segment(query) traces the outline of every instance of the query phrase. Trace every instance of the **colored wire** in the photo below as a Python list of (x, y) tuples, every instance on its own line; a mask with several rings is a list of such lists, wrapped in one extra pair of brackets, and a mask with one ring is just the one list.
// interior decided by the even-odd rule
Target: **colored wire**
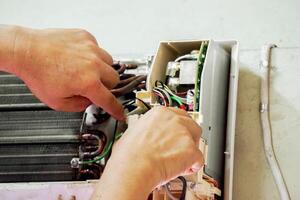
[(154, 88), (159, 88), (166, 91), (167, 92), (172, 96), (178, 97), (177, 98), (184, 103), (186, 103), (186, 98), (183, 98), (177, 95), (166, 85), (162, 82), (160, 81), (156, 81), (155, 84), (156, 87)]
[(118, 77), (120, 77), (120, 80), (124, 80), (132, 77), (136, 77), (136, 75), (134, 74), (122, 74)]
[(123, 74), (124, 73), (126, 69), (126, 65), (122, 64), (121, 64), (119, 69), (116, 71), (120, 74)]
[(168, 104), (165, 97), (158, 91), (154, 89), (153, 88), (153, 92), (154, 94), (162, 99), (164, 104), (162, 105), (167, 106), (168, 106)]
[(127, 67), (126, 65), (118, 62), (119, 63), (114, 63), (112, 66), (119, 74), (123, 74)]
[(112, 143), (110, 150), (109, 148), (108, 160), (110, 156), (112, 151), (112, 147), (114, 143), (116, 140), (116, 134), (118, 126), (118, 120), (116, 120), (114, 131)]
[(97, 140), (98, 144), (98, 148), (95, 151), (91, 152), (85, 152), (84, 151), (83, 156), (91, 156), (93, 157), (99, 155), (102, 151), (104, 147), (103, 147), (105, 143), (105, 139), (103, 142), (103, 139), (102, 139), (98, 136), (94, 134), (83, 134), (81, 137), (86, 140), (91, 139)]
[(118, 125), (118, 121), (116, 121), (114, 134), (113, 136), (113, 140), (109, 142), (107, 146), (104, 148), (103, 153), (99, 156), (98, 156), (91, 160), (83, 161), (81, 162), (84, 164), (93, 163), (101, 160), (108, 155), (111, 150), (113, 145), (115, 141), (116, 134), (116, 130)]
[(169, 93), (166, 91), (160, 88), (157, 87), (152, 90), (155, 91), (159, 93), (163, 96), (168, 100), (168, 106), (172, 106), (172, 100)]
[(131, 92), (136, 89), (136, 88), (141, 82), (145, 81), (147, 76), (138, 76), (138, 77), (126, 85), (120, 88), (116, 88), (111, 90), (112, 93), (117, 97), (122, 96)]
[(130, 77), (126, 79), (121, 80), (116, 87), (116, 88), (120, 88), (126, 85), (140, 77), (142, 76), (133, 76), (131, 77)]
[(179, 100), (181, 99), (176, 98), (178, 97), (172, 96), (171, 95), (171, 99), (175, 100), (179, 105), (183, 105), (183, 103)]
[(131, 99), (128, 100), (123, 102), (122, 105), (125, 106), (133, 104), (135, 101)]
[(149, 110), (152, 108), (146, 103), (142, 100), (138, 98), (135, 99), (140, 100), (138, 101), (142, 102), (143, 105)]
[(164, 184), (164, 187), (166, 191), (167, 196), (172, 200), (177, 200), (179, 199), (175, 197), (172, 193), (169, 187), (170, 185), (168, 182), (165, 186)]
[(185, 200), (186, 192), (187, 188), (187, 184), (186, 179), (182, 176), (178, 176), (180, 177), (176, 177), (182, 182), (182, 191), (179, 199), (174, 196), (170, 190), (169, 186), (171, 185), (168, 182), (164, 187), (166, 190), (166, 192), (168, 196), (171, 200)]
[(102, 160), (109, 152), (112, 147), (113, 143), (112, 144), (112, 140), (106, 147), (101, 155), (94, 158), (95, 159), (84, 161), (81, 162), (85, 164), (92, 163)]
[(182, 192), (180, 197), (179, 200), (185, 200), (186, 193), (187, 185), (186, 179), (182, 176), (180, 176), (177, 178), (181, 180), (183, 185), (182, 188)]
[(187, 94), (187, 92), (177, 92), (176, 95), (180, 97), (188, 95)]
[(195, 60), (197, 59), (197, 56), (198, 54), (193, 55), (195, 54), (187, 54), (182, 56), (181, 56), (175, 59), (175, 62), (178, 62), (185, 59), (192, 60), (190, 59)]
[(165, 99), (160, 93), (154, 92), (153, 92), (156, 96), (160, 97), (163, 101), (163, 105), (166, 106), (167, 106), (167, 103)]
[(120, 134), (116, 134), (115, 140), (117, 140), (121, 138), (123, 134), (124, 133), (118, 133)]
[(173, 92), (170, 88), (169, 90), (169, 87), (165, 85), (164, 84), (164, 89), (171, 95), (177, 97), (179, 99), (181, 100), (179, 101), (186, 102), (186, 98), (183, 98), (179, 96), (174, 93)]

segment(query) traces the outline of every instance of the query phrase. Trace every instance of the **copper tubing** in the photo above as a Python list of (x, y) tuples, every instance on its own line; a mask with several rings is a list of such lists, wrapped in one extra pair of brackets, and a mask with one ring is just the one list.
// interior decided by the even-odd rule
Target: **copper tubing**
[(134, 90), (135, 90), (138, 85), (143, 81), (145, 81), (147, 76), (143, 75), (144, 76), (137, 76), (139, 77), (135, 79), (128, 84), (123, 87), (119, 88), (117, 88), (110, 91), (117, 97), (121, 96), (133, 91)]
[(120, 76), (120, 80), (124, 80), (130, 78), (130, 77), (134, 77), (137, 75), (133, 74), (121, 74)]
[(126, 64), (126, 69), (135, 69), (139, 66), (138, 65), (134, 64)]
[(91, 134), (84, 134), (80, 137), (82, 137), (82, 139), (87, 140), (94, 140), (98, 141), (98, 147), (95, 151), (91, 152), (83, 152), (83, 156), (93, 157), (99, 155), (102, 151), (104, 147), (104, 143), (97, 135)]
[(116, 71), (120, 74), (123, 74), (124, 73), (126, 69), (126, 65), (122, 64), (120, 64), (120, 68)]
[(128, 78), (120, 81), (118, 85), (117, 84), (116, 88), (113, 89), (115, 89), (120, 88), (128, 84), (139, 77), (140, 76), (135, 76)]
[(118, 62), (119, 63), (115, 63), (111, 66), (116, 70), (118, 70), (120, 67), (120, 63)]
[(112, 66), (119, 74), (123, 74), (127, 67), (127, 65), (119, 63), (115, 63), (117, 64), (113, 64)]
[(145, 84), (143, 83), (142, 82), (146, 80), (146, 76), (143, 75), (137, 76), (133, 74), (124, 74), (125, 70), (128, 69), (135, 69), (139, 66), (132, 64), (123, 64), (118, 62), (118, 63), (113, 64), (112, 67), (119, 73), (121, 81), (119, 83), (115, 88), (110, 91), (117, 97), (124, 95), (131, 92), (136, 89), (143, 89), (145, 88)]

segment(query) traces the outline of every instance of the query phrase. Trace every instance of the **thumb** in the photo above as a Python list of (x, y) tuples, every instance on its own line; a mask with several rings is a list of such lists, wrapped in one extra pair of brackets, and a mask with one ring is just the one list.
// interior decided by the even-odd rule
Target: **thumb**
[(193, 160), (192, 158), (193, 162), (192, 165), (187, 169), (184, 171), (182, 175), (185, 176), (185, 175), (189, 175), (193, 174), (197, 172), (201, 169), (202, 169), (202, 168), (204, 164), (204, 160), (202, 152), (198, 149), (196, 149), (195, 153), (193, 155)]

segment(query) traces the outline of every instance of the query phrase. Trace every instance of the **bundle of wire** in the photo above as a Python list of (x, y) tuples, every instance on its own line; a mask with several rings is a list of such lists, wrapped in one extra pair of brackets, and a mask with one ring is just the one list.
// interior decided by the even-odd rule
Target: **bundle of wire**
[(181, 193), (180, 198), (175, 197), (172, 193), (171, 189), (170, 188), (170, 183), (168, 183), (164, 186), (166, 190), (166, 193), (171, 200), (184, 200), (186, 195), (187, 185), (186, 179), (184, 177), (180, 176), (178, 177), (177, 177), (182, 183), (182, 189)]
[(117, 134), (118, 121), (116, 121), (114, 131), (113, 137), (112, 141), (109, 142), (104, 148), (104, 149), (101, 154), (90, 160), (86, 160), (82, 161), (82, 164), (97, 163), (99, 161), (100, 161), (107, 156), (108, 156), (111, 151), (113, 145), (115, 141), (119, 139), (122, 135), (122, 133)]
[(135, 90), (140, 90), (145, 89), (145, 87), (146, 75), (140, 75), (136, 76), (135, 74), (128, 74), (124, 72), (128, 69), (133, 69), (137, 67), (136, 65), (131, 65), (119, 63), (115, 63), (112, 67), (118, 72), (120, 77), (120, 81), (118, 85), (113, 89), (110, 91), (117, 97), (123, 96), (134, 91)]
[(156, 81), (155, 84), (155, 86), (152, 91), (153, 91), (154, 95), (156, 95), (160, 101), (160, 104), (168, 107), (172, 107), (176, 106), (180, 108), (180, 109), (187, 110), (186, 99), (176, 94), (166, 85), (162, 82), (160, 81)]

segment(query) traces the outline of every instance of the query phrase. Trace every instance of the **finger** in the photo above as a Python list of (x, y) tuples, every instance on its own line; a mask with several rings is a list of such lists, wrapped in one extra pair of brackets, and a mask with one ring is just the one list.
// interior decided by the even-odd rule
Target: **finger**
[(98, 46), (98, 44), (97, 40), (94, 35), (93, 35), (89, 32), (87, 30), (87, 35), (88, 35), (90, 40), (95, 44)]
[(105, 50), (98, 46), (97, 51), (96, 51), (98, 55), (106, 64), (110, 66), (113, 65), (113, 60), (111, 55)]
[(192, 163), (182, 174), (180, 174), (184, 176), (193, 174), (197, 172), (202, 169), (204, 165), (204, 161), (202, 152), (198, 149), (196, 149), (194, 154), (193, 155), (191, 161), (192, 159)]
[(94, 43), (95, 44), (98, 46), (98, 42), (96, 38), (91, 34), (91, 39)]
[(177, 114), (191, 118), (189, 114), (185, 111), (181, 109), (173, 107), (168, 107), (169, 110)]
[(194, 163), (193, 163), (191, 168), (193, 169), (191, 170), (198, 171), (203, 167), (204, 163), (204, 158), (202, 152), (197, 148), (196, 147), (195, 153), (192, 155), (194, 155), (193, 157)]
[(89, 40), (90, 38), (90, 42), (91, 41), (98, 46), (98, 43), (94, 35), (88, 31), (87, 30), (79, 29), (74, 29), (74, 31), (80, 33), (80, 35), (85, 35), (83, 36), (88, 37)]
[(191, 118), (183, 117), (182, 120), (182, 124), (187, 128), (193, 139), (197, 146), (199, 144), (200, 136), (201, 138), (202, 131), (201, 127), (192, 119)]
[(73, 112), (80, 112), (86, 109), (91, 103), (92, 102), (88, 99), (84, 97), (78, 96), (73, 96), (75, 97), (63, 98), (65, 99), (60, 99), (59, 102), (54, 103), (53, 106), (49, 106), (52, 107), (54, 109), (58, 111)]
[(95, 104), (100, 107), (115, 118), (119, 120), (124, 120), (124, 117), (123, 108), (121, 105), (109, 90), (99, 81), (95, 81), (95, 83), (91, 84), (87, 89), (83, 95), (86, 97)]
[(169, 110), (173, 112), (182, 116), (183, 116), (182, 121), (183, 121), (183, 125), (188, 129), (193, 139), (196, 143), (197, 144), (199, 144), (199, 140), (201, 136), (202, 132), (202, 130), (200, 126), (195, 122), (187, 112), (181, 109), (176, 108), (172, 107), (168, 107)]
[(119, 75), (111, 66), (100, 60), (99, 59), (100, 75), (100, 79), (103, 84), (109, 89), (111, 89), (113, 88), (120, 82)]

